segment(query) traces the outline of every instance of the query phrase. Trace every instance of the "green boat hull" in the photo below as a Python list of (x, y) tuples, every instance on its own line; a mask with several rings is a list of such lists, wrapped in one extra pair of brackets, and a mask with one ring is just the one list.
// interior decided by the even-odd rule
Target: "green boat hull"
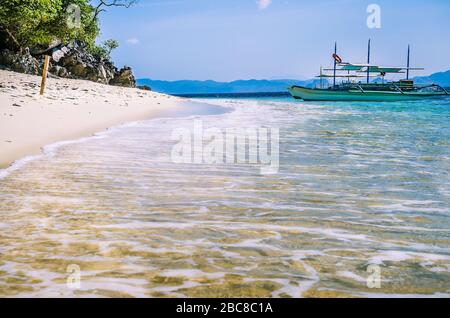
[(377, 102), (394, 101), (413, 100), (449, 96), (444, 92), (410, 92), (388, 91), (372, 91), (346, 90), (318, 89), (313, 89), (297, 86), (293, 86), (288, 89), (292, 96), (297, 99), (301, 99), (305, 101), (366, 101)]

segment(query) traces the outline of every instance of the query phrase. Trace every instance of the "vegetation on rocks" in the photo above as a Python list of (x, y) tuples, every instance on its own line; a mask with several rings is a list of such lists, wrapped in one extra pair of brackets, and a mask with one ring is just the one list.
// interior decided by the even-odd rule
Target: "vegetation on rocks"
[(89, 52), (90, 53), (96, 57), (100, 59), (105, 59), (110, 60), (111, 58), (111, 52), (115, 49), (119, 47), (119, 42), (113, 39), (108, 39), (101, 45), (94, 45), (88, 48)]
[(104, 83), (135, 86), (134, 79), (131, 69), (127, 67), (119, 71), (112, 64), (110, 53), (120, 45), (116, 40), (110, 39), (98, 45), (96, 41), (100, 31), (99, 22), (100, 14), (112, 7), (123, 7), (127, 8), (136, 3), (136, 0), (1, 0), (0, 5), (0, 65), (5, 68), (24, 73), (35, 74), (39, 73), (42, 68), (43, 55), (59, 49), (62, 59), (52, 57), (50, 72), (57, 76), (72, 78), (82, 78)]

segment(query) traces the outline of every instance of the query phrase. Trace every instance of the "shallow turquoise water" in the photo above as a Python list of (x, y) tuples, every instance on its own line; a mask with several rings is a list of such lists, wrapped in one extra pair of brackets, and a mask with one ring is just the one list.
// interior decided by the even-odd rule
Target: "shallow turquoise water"
[[(398, 103), (305, 103), (284, 98), (273, 100), (267, 99), (205, 100), (224, 107), (228, 111), (153, 120), (126, 125), (82, 141), (47, 148), (46, 155), (29, 161), (10, 171), (0, 181), (0, 295), (15, 296), (33, 295), (42, 296), (268, 296), (281, 297), (320, 296), (450, 296), (450, 290), (450, 100)], [(228, 128), (269, 127), (280, 129), (280, 166), (277, 174), (261, 175), (258, 164), (177, 164), (170, 159), (174, 143), (170, 136), (176, 128), (192, 129), (195, 120), (201, 120), (205, 129), (213, 127), (223, 131)], [(72, 263), (81, 268), (81, 289), (67, 288), (67, 268)], [(368, 265), (378, 265), (381, 273), (381, 288), (368, 288)]]

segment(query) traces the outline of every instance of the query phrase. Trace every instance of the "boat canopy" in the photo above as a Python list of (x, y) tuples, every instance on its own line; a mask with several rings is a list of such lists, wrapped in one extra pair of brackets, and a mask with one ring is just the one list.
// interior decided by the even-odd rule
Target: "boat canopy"
[[(320, 78), (334, 78), (332, 77), (341, 78), (364, 78), (367, 76), (363, 75), (345, 75), (339, 74), (341, 75), (326, 74), (322, 74), (315, 77)], [(376, 76), (372, 76), (370, 77), (374, 77)]]
[[(366, 72), (373, 73), (404, 73), (405, 70), (423, 70), (423, 68), (400, 67), (387, 67), (375, 65), (361, 64), (342, 63), (338, 64), (339, 68), (336, 68), (336, 71), (352, 71), (361, 72), (368, 73)], [(334, 69), (327, 68), (326, 71), (333, 71)]]
[[(341, 63), (337, 65), (341, 68), (337, 68), (336, 71), (360, 71), (366, 66), (364, 65), (355, 64), (347, 63)], [(328, 71), (333, 71), (334, 69), (332, 68), (330, 69), (324, 69)]]
[(368, 66), (364, 71), (364, 72), (377, 73), (405, 73), (401, 71), (405, 68), (397, 67), (390, 67), (372, 66)]
[[(345, 71), (349, 72), (350, 71), (356, 72), (373, 73), (404, 73), (403, 71), (409, 68), (397, 67), (386, 67), (375, 65), (353, 64), (347, 63), (345, 64), (341, 64), (337, 65), (341, 68), (336, 68), (336, 71)], [(335, 69), (333, 69), (326, 69), (324, 70), (331, 71)]]
[[(371, 62), (371, 42), (369, 38), (368, 47), (367, 63), (363, 64), (346, 62), (337, 54), (337, 43), (335, 43), (334, 50), (334, 54), (332, 54), (334, 64), (332, 68), (323, 69), (321, 66), (319, 78), (333, 78), (333, 87), (336, 87), (336, 78), (346, 78), (350, 84), (352, 78), (366, 78), (369, 85), (370, 81), (370, 77), (376, 77), (380, 76), (382, 78), (382, 82), (384, 83), (384, 79), (387, 74), (399, 74), (406, 73), (406, 81), (410, 79), (410, 70), (423, 70), (423, 68), (416, 68), (410, 67), (410, 47), (408, 44), (408, 50), (406, 67), (401, 66), (399, 67), (388, 67), (377, 65), (373, 65)], [(333, 74), (323, 74), (323, 70), (333, 72)], [(323, 81), (321, 79), (321, 87)], [(362, 75), (363, 72), (366, 75)]]
[(359, 71), (365, 66), (361, 65), (349, 64), (345, 64), (343, 65), (339, 65), (342, 67), (338, 70), (351, 71)]

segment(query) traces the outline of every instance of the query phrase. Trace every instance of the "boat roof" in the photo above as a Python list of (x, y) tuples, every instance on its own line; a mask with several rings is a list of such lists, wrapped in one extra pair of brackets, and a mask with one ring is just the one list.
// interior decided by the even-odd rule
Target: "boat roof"
[(348, 64), (341, 66), (340, 70), (351, 71), (357, 71), (361, 70), (364, 66), (351, 64)]
[[(409, 70), (424, 70), (424, 68), (401, 67), (390, 67), (377, 65), (367, 64), (344, 63), (338, 63), (339, 68), (336, 69), (336, 71), (348, 71), (365, 72), (369, 71), (369, 73), (405, 73), (402, 71)], [(332, 69), (324, 69), (328, 71), (334, 70)]]
[[(321, 65), (320, 74), (317, 78), (334, 78), (333, 85), (336, 85), (336, 78), (347, 78), (350, 83), (350, 78), (356, 78), (367, 77), (367, 83), (369, 83), (369, 77), (374, 77), (381, 76), (384, 80), (385, 74), (399, 74), (406, 73), (406, 79), (409, 79), (409, 70), (424, 70), (424, 68), (410, 67), (410, 47), (408, 44), (408, 54), (407, 65), (406, 67), (400, 66), (385, 66), (375, 65), (370, 63), (370, 46), (371, 42), (369, 38), (368, 51), (368, 62), (365, 64), (345, 62), (337, 54), (337, 43), (335, 43), (335, 48), (333, 56), (334, 62), (334, 68), (323, 69)], [(333, 71), (333, 74), (323, 74), (323, 70), (328, 71)], [(365, 72), (365, 76), (361, 74)]]
[[(320, 78), (334, 78), (332, 77), (341, 78), (366, 78), (366, 76), (364, 75), (347, 75), (339, 74), (335, 76), (332, 74), (322, 74), (315, 77)], [(370, 77), (377, 77), (372, 75), (371, 75)]]
[[(363, 69), (366, 65), (355, 64), (347, 63), (339, 63), (338, 65), (340, 68), (335, 69), (338, 71), (359, 71)], [(333, 69), (324, 69), (327, 70), (335, 70)]]
[(399, 67), (390, 67), (372, 66), (368, 66), (365, 71), (365, 72), (376, 73), (402, 73), (403, 68)]

